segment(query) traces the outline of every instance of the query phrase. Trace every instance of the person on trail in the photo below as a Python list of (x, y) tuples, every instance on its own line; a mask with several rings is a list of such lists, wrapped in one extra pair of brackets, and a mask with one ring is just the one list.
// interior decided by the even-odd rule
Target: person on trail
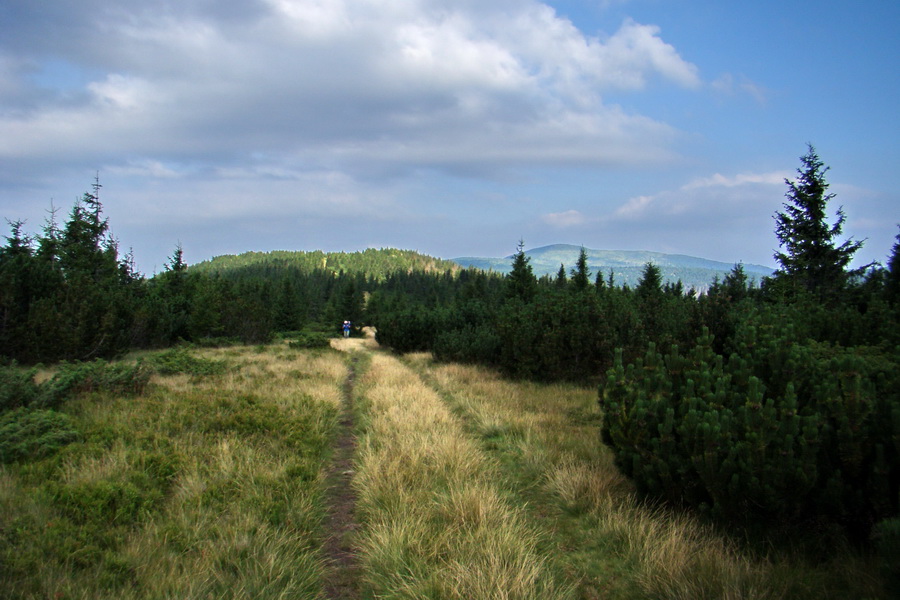
[(348, 338), (350, 334), (351, 324), (351, 322), (347, 320), (346, 319), (343, 323), (343, 337)]

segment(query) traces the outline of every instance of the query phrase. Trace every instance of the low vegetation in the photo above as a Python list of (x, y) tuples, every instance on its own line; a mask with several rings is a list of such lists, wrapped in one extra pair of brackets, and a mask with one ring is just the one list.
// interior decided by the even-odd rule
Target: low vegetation
[(6, 598), (236, 598), (317, 597), (323, 570), (321, 554), (322, 474), (339, 405), (344, 366), (342, 357), (333, 352), (299, 353), (280, 346), (264, 349), (182, 350), (147, 356), (142, 363), (164, 365), (143, 392), (131, 395), (92, 388), (70, 397), (54, 411), (22, 408), (4, 414), (0, 430), (32, 440), (25, 445), (4, 434), (1, 452), (7, 464), (0, 469), (0, 588)]

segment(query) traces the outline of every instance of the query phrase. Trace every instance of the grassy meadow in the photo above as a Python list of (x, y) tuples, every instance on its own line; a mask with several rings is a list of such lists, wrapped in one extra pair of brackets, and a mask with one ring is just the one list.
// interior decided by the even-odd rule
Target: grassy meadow
[(314, 598), (319, 593), (324, 565), (321, 557), (322, 471), (328, 455), (346, 369), (343, 357), (332, 351), (318, 353), (291, 351), (285, 347), (245, 348), (195, 351), (184, 372), (168, 364), (169, 375), (155, 375), (146, 394), (125, 399), (96, 392), (67, 403), (62, 410), (72, 417), (81, 438), (50, 458), (0, 466), (0, 596), (7, 598)]
[(352, 487), (356, 502), (352, 540), (358, 598), (437, 599), (676, 599), (883, 598), (876, 569), (849, 549), (826, 563), (812, 564), (785, 549), (748, 550), (692, 517), (640, 502), (600, 442), (595, 388), (510, 382), (481, 367), (435, 363), (428, 354), (397, 356), (376, 349), (373, 340), (334, 340), (333, 349), (301, 350), (282, 344), (142, 355), (157, 370), (144, 394), (127, 398), (94, 391), (63, 404), (78, 439), (50, 456), (0, 465), (0, 598), (327, 598), (325, 582), (332, 574), (324, 551), (327, 475), (352, 353), (355, 359), (352, 399), (356, 445)]

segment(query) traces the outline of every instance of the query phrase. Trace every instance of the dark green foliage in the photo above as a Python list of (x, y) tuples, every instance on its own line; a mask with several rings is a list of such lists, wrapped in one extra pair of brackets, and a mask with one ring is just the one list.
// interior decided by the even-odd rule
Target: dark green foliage
[(34, 460), (53, 454), (64, 446), (79, 439), (80, 434), (69, 416), (52, 410), (33, 410), (19, 408), (0, 415), (0, 463), (4, 464), (24, 460)]
[(139, 295), (140, 277), (135, 273), (129, 257), (119, 258), (117, 241), (108, 234), (108, 223), (102, 216), (98, 182), (92, 190), (76, 202), (67, 221), (61, 229), (57, 227), (53, 216), (44, 229), (44, 234), (35, 240), (21, 235), (19, 223), (14, 222), (7, 246), (0, 250), (0, 310), (0, 338), (5, 356), (24, 361), (87, 360), (97, 357), (111, 357), (130, 346), (133, 311)]
[(636, 291), (641, 300), (648, 302), (656, 300), (662, 296), (662, 280), (660, 268), (652, 263), (647, 262), (643, 269), (641, 278), (638, 283)]
[(789, 187), (783, 212), (775, 214), (776, 226), (775, 232), (783, 251), (776, 252), (774, 256), (781, 266), (773, 278), (780, 284), (781, 292), (790, 296), (800, 293), (808, 293), (821, 300), (834, 300), (852, 275), (859, 274), (862, 270), (848, 271), (847, 268), (854, 255), (862, 246), (862, 242), (848, 240), (839, 245), (834, 245), (841, 232), (846, 218), (842, 209), (838, 209), (835, 224), (828, 225), (826, 210), (828, 203), (835, 195), (826, 193), (829, 185), (825, 180), (827, 170), (812, 145), (808, 145), (808, 153), (801, 158), (802, 166), (798, 170), (799, 177), (796, 181), (784, 180)]
[(885, 590), (888, 596), (892, 598), (900, 597), (900, 518), (893, 518), (881, 522), (876, 527), (873, 533), (874, 544), (881, 563), (881, 569), (885, 584)]
[(296, 334), (295, 338), (289, 342), (289, 347), (295, 349), (303, 349), (326, 348), (330, 346), (330, 341), (333, 337), (323, 332), (311, 331), (304, 331)]
[(36, 373), (34, 369), (28, 370), (20, 368), (14, 363), (10, 366), (0, 366), (0, 413), (17, 408), (31, 405), (39, 395), (39, 389), (34, 379)]
[(583, 292), (588, 290), (591, 284), (590, 278), (592, 274), (588, 268), (586, 249), (582, 247), (578, 258), (576, 262), (576, 266), (571, 270), (571, 284), (576, 292)]
[(561, 264), (554, 281), (557, 288), (563, 288), (567, 285), (568, 281), (566, 272), (565, 265)]
[(401, 353), (430, 350), (434, 345), (434, 341), (438, 333), (444, 330), (444, 313), (439, 309), (429, 309), (423, 307), (405, 309), (381, 319), (376, 324), (376, 338), (379, 342)]
[(509, 298), (516, 298), (525, 303), (529, 302), (533, 299), (537, 289), (537, 280), (524, 250), (524, 242), (520, 241), (517, 247), (517, 251), (513, 258), (512, 266), (512, 270), (506, 277), (506, 296)]
[(884, 285), (884, 290), (885, 296), (889, 304), (895, 307), (900, 306), (900, 234), (898, 234), (890, 256), (888, 260), (887, 270)]
[(747, 525), (827, 521), (842, 525), (852, 536), (865, 536), (874, 522), (896, 513), (900, 478), (900, 402), (896, 362), (876, 351), (854, 350), (813, 343), (798, 344), (790, 327), (768, 325), (765, 318), (750, 321), (739, 329), (729, 358), (713, 352), (711, 335), (702, 335), (690, 352), (682, 355), (676, 348), (664, 355), (651, 346), (644, 357), (626, 366), (619, 356), (601, 388), (601, 405), (605, 412), (603, 439), (616, 453), (617, 462), (642, 491), (677, 503), (700, 507), (722, 521)]
[(223, 373), (227, 367), (227, 362), (195, 357), (186, 347), (179, 347), (156, 353), (146, 359), (146, 364), (148, 368), (162, 375), (169, 375), (182, 373), (198, 377), (215, 375)]
[(44, 408), (57, 408), (67, 399), (78, 394), (97, 392), (106, 392), (116, 395), (132, 396), (142, 393), (149, 382), (150, 370), (141, 363), (132, 364), (122, 363), (108, 363), (100, 358), (92, 362), (82, 363), (61, 363), (57, 372), (51, 379), (40, 386), (40, 393), (34, 405)]
[(531, 304), (511, 303), (504, 306), (498, 317), (497, 328), (500, 341), (499, 366), (510, 375), (538, 380), (585, 379), (596, 373), (602, 363), (604, 351), (612, 349), (605, 346), (603, 319), (597, 299), (593, 294), (572, 294), (565, 290), (542, 291)]

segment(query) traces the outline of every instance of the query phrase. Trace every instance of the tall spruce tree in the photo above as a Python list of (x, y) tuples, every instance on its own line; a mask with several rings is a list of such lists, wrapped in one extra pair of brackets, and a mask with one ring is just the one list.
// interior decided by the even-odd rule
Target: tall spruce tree
[(507, 284), (506, 291), (506, 296), (510, 298), (517, 298), (526, 303), (532, 301), (535, 295), (537, 287), (537, 281), (530, 263), (530, 258), (525, 254), (524, 247), (524, 241), (520, 240), (517, 246), (517, 251), (513, 258), (512, 269), (506, 277)]
[(556, 277), (554, 281), (555, 286), (561, 289), (566, 287), (568, 282), (566, 271), (564, 264), (561, 264)]
[(586, 249), (582, 247), (578, 258), (576, 262), (576, 266), (571, 270), (571, 281), (574, 291), (579, 292), (587, 290), (590, 285), (590, 281), (591, 273), (588, 268)]
[(844, 288), (849, 277), (861, 273), (866, 267), (854, 270), (847, 269), (854, 255), (862, 246), (863, 242), (850, 239), (836, 246), (837, 239), (841, 234), (846, 217), (841, 207), (836, 212), (837, 220), (832, 224), (828, 224), (826, 212), (828, 202), (834, 198), (835, 194), (827, 192), (829, 185), (824, 178), (828, 169), (817, 154), (815, 148), (809, 143), (807, 154), (801, 157), (801, 164), (796, 181), (784, 179), (789, 188), (785, 195), (784, 211), (775, 214), (776, 232), (782, 250), (775, 252), (774, 257), (782, 267), (775, 274), (775, 280), (785, 285), (785, 290), (790, 294), (806, 292), (821, 300), (832, 298)]

